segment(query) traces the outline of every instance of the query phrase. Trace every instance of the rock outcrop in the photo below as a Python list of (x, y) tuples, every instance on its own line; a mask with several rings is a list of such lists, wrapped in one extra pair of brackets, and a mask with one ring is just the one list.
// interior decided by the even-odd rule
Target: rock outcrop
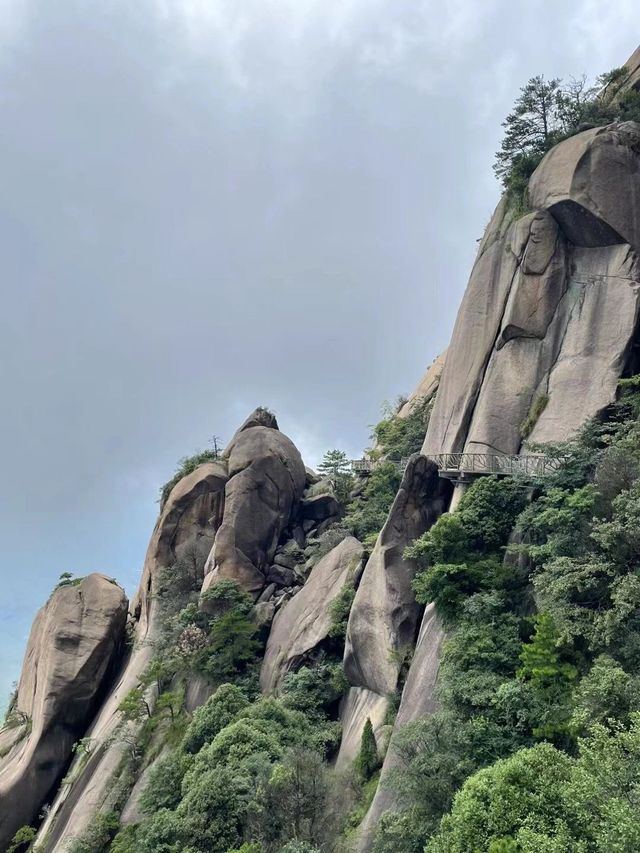
[(359, 540), (349, 536), (322, 558), (313, 568), (306, 583), (299, 592), (278, 611), (273, 622), (264, 656), (260, 677), (261, 690), (265, 693), (276, 692), (288, 671), (297, 668), (303, 661), (326, 641), (331, 625), (331, 604), (347, 584), (353, 584), (355, 575), (363, 557), (364, 549)]
[(432, 399), (437, 392), (444, 367), (447, 352), (446, 350), (436, 358), (428, 368), (418, 385), (410, 395), (398, 412), (398, 416), (402, 418), (408, 417), (414, 409), (417, 403)]
[(307, 478), (304, 464), (295, 444), (275, 427), (250, 425), (237, 433), (227, 451), (229, 479), (225, 488), (225, 507), (222, 522), (216, 536), (211, 556), (207, 562), (203, 593), (217, 580), (225, 578), (238, 581), (246, 591), (258, 595), (265, 586), (265, 576), (272, 562), (281, 535), (291, 520), (305, 489)]
[(76, 758), (70, 768), (73, 784), (61, 787), (41, 828), (39, 837), (47, 840), (42, 853), (51, 853), (62, 848), (67, 839), (78, 836), (85, 830), (97, 812), (110, 806), (113, 786), (126, 748), (114, 735), (121, 721), (118, 706), (129, 690), (136, 687), (151, 658), (160, 627), (159, 594), (161, 571), (170, 569), (186, 548), (196, 545), (206, 553), (213, 540), (224, 507), (224, 488), (227, 479), (226, 468), (222, 463), (205, 463), (176, 484), (166, 500), (152, 534), (145, 558), (141, 581), (131, 607), (132, 622), (135, 638), (133, 650), (115, 684), (105, 697), (85, 734), (93, 745), (89, 759)]
[(373, 801), (359, 829), (357, 846), (357, 850), (363, 852), (371, 849), (376, 829), (380, 819), (385, 812), (397, 809), (399, 805), (388, 782), (393, 769), (399, 766), (400, 762), (394, 748), (394, 736), (408, 723), (429, 716), (437, 710), (436, 687), (439, 669), (441, 647), (444, 639), (444, 631), (435, 610), (435, 605), (431, 604), (426, 608), (423, 616), (418, 639), (410, 670), (403, 690), (401, 703), (396, 717), (389, 747), (384, 762), (380, 780)]
[(80, 581), (57, 588), (35, 619), (30, 635), (17, 694), (8, 725), (0, 731), (0, 847), (4, 851), (18, 828), (33, 823), (41, 806), (66, 769), (71, 757), (73, 744), (81, 738), (123, 650), (128, 601), (123, 591), (113, 580), (99, 574), (91, 574)]
[(345, 673), (352, 686), (341, 710), (341, 721), (345, 732), (338, 759), (339, 766), (355, 756), (367, 717), (377, 720), (383, 718), (388, 699), (395, 692), (404, 657), (414, 646), (421, 611), (411, 589), (411, 582), (416, 570), (415, 565), (402, 557), (405, 547), (429, 528), (446, 508), (450, 492), (449, 483), (439, 478), (436, 466), (423, 457), (415, 454), (410, 460), (390, 512), (367, 563), (349, 617), (344, 658)]
[(345, 673), (352, 685), (366, 688), (386, 697), (395, 691), (400, 664), (397, 659), (404, 649), (411, 648), (415, 640), (420, 611), (411, 589), (411, 582), (417, 567), (402, 557), (405, 547), (434, 523), (446, 507), (447, 484), (439, 478), (436, 466), (417, 454), (409, 461), (400, 487), (383, 528), (366, 565), (349, 617), (344, 659)]
[[(505, 200), (500, 203), (485, 235), (459, 312), (423, 450), (426, 455), (457, 451), (517, 454), (523, 450), (525, 438), (531, 442), (564, 441), (615, 398), (617, 381), (623, 370), (637, 324), (640, 234), (640, 125), (628, 122), (583, 132), (561, 143), (546, 155), (530, 181), (530, 201), (535, 210), (512, 223)], [(538, 417), (526, 433), (521, 429), (530, 412), (537, 407)]]

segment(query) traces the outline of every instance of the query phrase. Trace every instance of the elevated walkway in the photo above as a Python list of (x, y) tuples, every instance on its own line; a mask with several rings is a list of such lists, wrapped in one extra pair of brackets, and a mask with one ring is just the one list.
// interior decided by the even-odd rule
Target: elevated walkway
[(447, 453), (426, 456), (436, 464), (439, 469), (440, 476), (458, 482), (467, 482), (475, 476), (482, 475), (513, 476), (532, 481), (539, 479), (557, 470), (561, 464), (561, 460), (549, 457), (543, 454), (519, 455), (508, 455), (493, 453)]

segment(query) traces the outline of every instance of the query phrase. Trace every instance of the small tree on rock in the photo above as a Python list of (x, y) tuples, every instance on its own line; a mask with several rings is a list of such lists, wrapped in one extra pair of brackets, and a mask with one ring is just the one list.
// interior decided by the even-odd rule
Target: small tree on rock
[(370, 718), (367, 718), (362, 734), (360, 750), (355, 763), (356, 770), (363, 781), (368, 781), (380, 766), (380, 761), (372, 725)]

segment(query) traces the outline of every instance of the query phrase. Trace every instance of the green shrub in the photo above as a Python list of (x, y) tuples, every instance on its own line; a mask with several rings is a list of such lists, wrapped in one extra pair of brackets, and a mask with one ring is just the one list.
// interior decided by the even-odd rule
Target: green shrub
[(540, 394), (533, 400), (527, 416), (520, 426), (520, 433), (522, 438), (526, 440), (531, 434), (541, 416), (549, 402), (549, 396), (546, 394)]
[(208, 462), (217, 461), (219, 458), (219, 451), (213, 449), (201, 451), (191, 456), (185, 456), (179, 460), (177, 469), (172, 478), (161, 487), (160, 492), (160, 508), (162, 510), (172, 490), (179, 481), (193, 472), (201, 465)]
[(235, 720), (238, 714), (249, 706), (249, 702), (242, 690), (232, 684), (222, 684), (203, 706), (196, 710), (183, 738), (182, 747), (186, 752), (195, 754), (206, 744), (211, 742), (218, 732)]
[(191, 756), (179, 750), (173, 750), (169, 753), (159, 758), (150, 770), (147, 782), (140, 799), (141, 810), (144, 814), (151, 815), (161, 809), (173, 809), (180, 803), (182, 781), (193, 760)]
[(334, 640), (338, 640), (344, 643), (350, 611), (355, 597), (355, 589), (352, 584), (346, 583), (338, 595), (334, 598), (329, 607), (330, 620), (330, 626), (328, 632), (328, 636)]

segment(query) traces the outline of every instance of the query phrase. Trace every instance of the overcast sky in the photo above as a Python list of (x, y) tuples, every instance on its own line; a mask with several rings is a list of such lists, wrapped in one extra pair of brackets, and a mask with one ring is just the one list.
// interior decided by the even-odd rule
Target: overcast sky
[(100, 0), (0, 0), (0, 224), (2, 307), (0, 318), (0, 440), (3, 485), (0, 500), (0, 696), (17, 676), (31, 620), (61, 573), (106, 572), (133, 591), (157, 510), (156, 496), (180, 457), (204, 447), (214, 433), (225, 439), (257, 404), (268, 405), (311, 464), (331, 446), (359, 455), (383, 400), (411, 390), (430, 361), (446, 346), (477, 244), (500, 191), (490, 168), (504, 117), (522, 84), (532, 75), (593, 75), (621, 64), (640, 42), (640, 6), (636, 0), (526, 0)]

